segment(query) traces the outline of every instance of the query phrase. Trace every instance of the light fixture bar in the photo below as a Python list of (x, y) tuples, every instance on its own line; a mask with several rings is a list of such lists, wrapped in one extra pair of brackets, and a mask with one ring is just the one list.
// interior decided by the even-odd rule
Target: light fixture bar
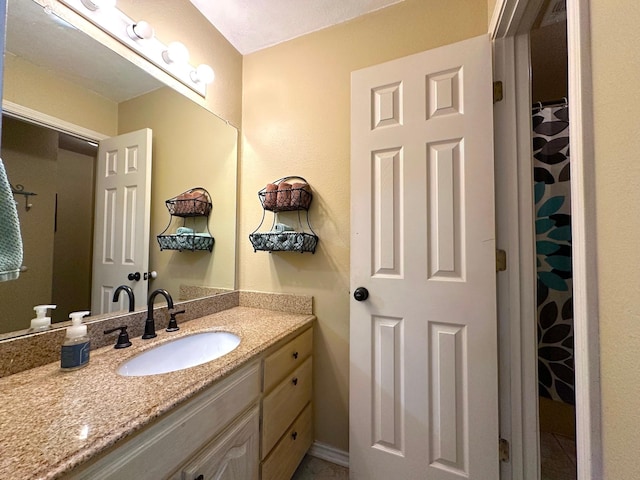
[(168, 64), (163, 57), (163, 53), (167, 51), (168, 47), (152, 35), (148, 38), (143, 38), (139, 35), (130, 35), (134, 30), (134, 25), (144, 23), (152, 30), (146, 22), (137, 22), (130, 18), (116, 7), (110, 6), (93, 10), (86, 7), (87, 0), (58, 0), (108, 34), (164, 71), (203, 97), (206, 97), (206, 82), (193, 80), (198, 77), (191, 74), (197, 68), (186, 62), (175, 61)]

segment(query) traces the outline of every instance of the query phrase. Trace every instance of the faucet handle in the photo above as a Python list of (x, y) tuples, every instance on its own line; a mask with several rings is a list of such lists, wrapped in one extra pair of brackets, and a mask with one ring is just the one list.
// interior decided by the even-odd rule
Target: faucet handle
[(128, 347), (132, 345), (129, 339), (129, 336), (127, 332), (127, 326), (121, 326), (109, 330), (105, 330), (103, 334), (110, 334), (116, 331), (121, 330), (116, 343), (114, 346), (115, 349), (120, 349)]
[(170, 312), (170, 318), (168, 326), (166, 329), (167, 332), (172, 332), (177, 331), (180, 329), (177, 325), (176, 315), (185, 313), (185, 312), (184, 308), (183, 310), (172, 312)]

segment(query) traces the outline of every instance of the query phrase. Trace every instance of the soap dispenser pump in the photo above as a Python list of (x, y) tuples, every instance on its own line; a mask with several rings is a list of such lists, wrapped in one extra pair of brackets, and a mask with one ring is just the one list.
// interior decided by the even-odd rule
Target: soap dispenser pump
[(74, 370), (85, 366), (89, 361), (90, 343), (90, 339), (87, 334), (87, 326), (82, 324), (82, 318), (91, 313), (88, 311), (78, 311), (70, 314), (69, 317), (72, 321), (72, 325), (67, 328), (66, 336), (62, 345), (61, 356), (61, 369), (66, 370)]
[(46, 330), (50, 328), (51, 322), (51, 318), (47, 314), (47, 309), (55, 309), (57, 305), (39, 305), (34, 307), (34, 311), (36, 312), (36, 318), (31, 319), (30, 327), (30, 331), (37, 331)]

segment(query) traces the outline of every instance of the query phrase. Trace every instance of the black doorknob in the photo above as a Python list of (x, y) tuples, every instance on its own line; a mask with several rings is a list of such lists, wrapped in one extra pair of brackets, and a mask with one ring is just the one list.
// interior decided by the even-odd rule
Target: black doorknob
[(356, 301), (365, 301), (369, 297), (369, 293), (367, 289), (364, 287), (358, 287), (354, 292), (354, 297)]
[(129, 273), (128, 276), (128, 280), (131, 281), (139, 281), (141, 277), (140, 272), (137, 272), (133, 273)]

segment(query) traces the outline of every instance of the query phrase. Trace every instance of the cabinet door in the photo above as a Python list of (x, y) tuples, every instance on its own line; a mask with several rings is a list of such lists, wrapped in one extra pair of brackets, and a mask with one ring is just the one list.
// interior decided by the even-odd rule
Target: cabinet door
[(257, 405), (235, 423), (220, 437), (204, 448), (202, 452), (186, 465), (181, 471), (182, 475), (175, 477), (184, 480), (257, 480), (259, 467), (258, 458), (259, 432), (259, 411)]

